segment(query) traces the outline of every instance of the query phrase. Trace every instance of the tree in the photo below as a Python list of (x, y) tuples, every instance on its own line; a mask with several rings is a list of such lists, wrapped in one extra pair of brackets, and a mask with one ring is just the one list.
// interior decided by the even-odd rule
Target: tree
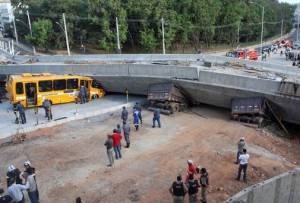
[(40, 46), (45, 47), (46, 51), (48, 51), (50, 41), (53, 36), (53, 30), (52, 28), (53, 26), (51, 21), (46, 19), (47, 20), (39, 20), (32, 23), (32, 25), (33, 35), (26, 35), (25, 38), (32, 43), (37, 46)]

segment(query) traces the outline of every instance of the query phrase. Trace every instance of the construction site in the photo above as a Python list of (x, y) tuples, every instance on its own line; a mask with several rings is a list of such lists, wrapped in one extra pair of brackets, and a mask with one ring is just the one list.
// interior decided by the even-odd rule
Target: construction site
[[(17, 64), (25, 58), (20, 56), (15, 58), (16, 63), (1, 67), (0, 71), (2, 78), (12, 74), (31, 73), (76, 74), (90, 76), (100, 84), (108, 95), (80, 106), (74, 103), (53, 105), (53, 121), (46, 121), (41, 108), (36, 116), (32, 108), (26, 109), (27, 123), (20, 128), (14, 123), (14, 116), (7, 101), (1, 104), (2, 133), (7, 135), (1, 141), (1, 170), (5, 171), (8, 166), (13, 164), (22, 171), (24, 161), (29, 160), (36, 169), (37, 182), (41, 202), (49, 203), (56, 202), (73, 202), (79, 196), (86, 202), (172, 202), (172, 196), (167, 191), (178, 174), (185, 176), (187, 169), (187, 160), (191, 159), (197, 167), (205, 167), (208, 171), (210, 181), (207, 197), (208, 202), (224, 202), (242, 190), (299, 167), (300, 160), (299, 117), (299, 90), (290, 88), (298, 84), (299, 71), (286, 67), (264, 63), (245, 61), (242, 65), (233, 59), (203, 55), (168, 55), (137, 56), (122, 55), (121, 59), (116, 55), (106, 57), (113, 61), (125, 61), (125, 63), (113, 62), (103, 63), (103, 56), (97, 56), (98, 62), (86, 64), (80, 58), (52, 57), (38, 57), (33, 64)], [(182, 105), (170, 105), (166, 111), (167, 115), (161, 115), (161, 128), (152, 128), (153, 111), (148, 110), (149, 84), (171, 83), (184, 92), (183, 94), (191, 103), (188, 108)], [(108, 161), (104, 144), (107, 134), (111, 134), (116, 125), (122, 122), (120, 115), (123, 104), (128, 108), (131, 130), (131, 146), (127, 150), (123, 137), (122, 144), (123, 159), (115, 160), (114, 167), (107, 167)], [(268, 103), (257, 103), (259, 112), (269, 105), (272, 116), (267, 117), (267, 125), (261, 126), (254, 108), (250, 113), (240, 108), (245, 105), (239, 99), (237, 107), (240, 112), (233, 111), (232, 100), (242, 98), (255, 98), (264, 98)], [(238, 165), (234, 164), (236, 159), (237, 143), (241, 137), (245, 138), (247, 150), (250, 156), (248, 170), (248, 183), (236, 181)], [(134, 131), (132, 109), (137, 100), (143, 104), (142, 112), (143, 122), (138, 131)], [(294, 178), (290, 183), (292, 190), (282, 191), (292, 197), (288, 202), (297, 202), (298, 192)], [(269, 199), (262, 202), (271, 202), (277, 195), (268, 195)], [(4, 188), (6, 180), (4, 175), (0, 183)], [(126, 101), (125, 91), (129, 91), (129, 101)], [(280, 186), (276, 184), (273, 189), (279, 190)], [(239, 113), (241, 119), (234, 119)], [(246, 122), (239, 122), (245, 118), (246, 113)], [(51, 59), (51, 63), (43, 61)], [(199, 173), (195, 176), (199, 180)], [(177, 60), (165, 60), (172, 58)]]

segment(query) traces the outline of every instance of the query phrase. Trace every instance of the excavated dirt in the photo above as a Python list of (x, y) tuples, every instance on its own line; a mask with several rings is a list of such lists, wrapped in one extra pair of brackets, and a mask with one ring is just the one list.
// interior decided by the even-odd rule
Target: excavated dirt
[[(291, 139), (274, 136), (264, 130), (250, 128), (242, 125), (229, 122), (229, 112), (215, 108), (205, 106), (201, 107), (195, 107), (187, 112), (182, 112), (169, 116), (161, 115), (162, 128), (151, 128), (152, 122), (152, 112), (145, 110), (142, 113), (145, 121), (137, 132), (132, 125), (131, 144), (130, 150), (122, 147), (123, 158), (115, 161), (113, 168), (107, 167), (108, 161), (104, 144), (107, 134), (121, 122), (120, 117), (113, 117), (105, 121), (101, 121), (96, 117), (72, 122), (51, 128), (39, 130), (31, 133), (27, 133), (27, 140), (20, 144), (5, 146), (1, 146), (0, 169), (3, 173), (0, 184), (4, 189), (6, 185), (5, 172), (8, 165), (12, 164), (23, 170), (23, 161), (30, 160), (36, 169), (37, 179), (42, 203), (70, 203), (75, 202), (75, 198), (79, 196), (87, 203), (110, 202), (154, 202), (159, 203), (172, 202), (172, 198), (168, 191), (169, 187), (179, 173), (185, 174), (187, 169), (187, 159), (192, 159), (195, 164), (208, 169), (210, 180), (210, 186), (208, 190), (208, 202), (221, 202), (245, 188), (249, 186), (298, 167), (300, 162), (300, 144), (298, 138)], [(237, 173), (238, 166), (234, 164), (238, 142), (241, 136), (245, 137), (247, 147), (250, 157), (248, 176), (249, 180), (247, 184), (235, 180)], [(122, 145), (126, 145), (124, 139)], [(189, 202), (186, 197), (185, 202)]]

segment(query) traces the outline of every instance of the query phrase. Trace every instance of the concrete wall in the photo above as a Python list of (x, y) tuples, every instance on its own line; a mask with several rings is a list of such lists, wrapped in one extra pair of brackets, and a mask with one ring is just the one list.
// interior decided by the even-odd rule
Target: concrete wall
[(78, 63), (86, 61), (122, 62), (139, 63), (151, 63), (159, 61), (170, 61), (191, 62), (191, 63), (199, 61), (204, 62), (204, 61), (209, 62), (213, 64), (223, 64), (226, 62), (232, 62), (236, 63), (245, 64), (249, 66), (258, 67), (264, 70), (275, 70), (281, 73), (286, 74), (291, 74), (300, 75), (300, 69), (293, 68), (286, 66), (278, 65), (273, 63), (258, 61), (246, 60), (242, 60), (230, 57), (214, 55), (192, 54), (137, 54), (108, 54), (106, 55), (89, 55), (53, 56), (26, 56), (18, 55), (14, 56), (14, 60), (19, 61), (25, 61), (31, 59), (37, 60), (43, 63)]
[(300, 203), (300, 167), (294, 170), (277, 176), (270, 179), (249, 187), (240, 192), (229, 199), (225, 203)]

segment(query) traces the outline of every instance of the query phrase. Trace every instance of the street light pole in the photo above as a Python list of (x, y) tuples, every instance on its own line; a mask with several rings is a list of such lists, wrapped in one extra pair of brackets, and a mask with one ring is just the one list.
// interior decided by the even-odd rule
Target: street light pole
[(18, 44), (18, 37), (15, 23), (15, 16), (13, 19), (13, 23), (15, 35), (17, 44)]
[(162, 39), (163, 51), (164, 56), (165, 54), (165, 38), (164, 23), (164, 18), (161, 19), (162, 27)]
[(116, 24), (117, 38), (117, 53), (120, 54), (121, 54), (120, 42), (119, 35), (119, 28), (118, 19), (116, 16)]
[(64, 30), (66, 38), (66, 42), (67, 46), (68, 55), (70, 55), (70, 52), (68, 38), (67, 29), (65, 17), (65, 15), (63, 12), (63, 17), (64, 25), (65, 29)]
[(65, 34), (67, 49), (68, 55), (70, 55), (70, 51), (69, 46), (68, 37), (66, 24), (65, 17), (64, 12), (63, 14), (63, 18), (65, 30), (59, 22), (56, 22), (56, 24), (58, 24), (64, 33)]
[(264, 24), (264, 8), (266, 7), (262, 6), (261, 5), (262, 9), (262, 20), (261, 24), (262, 22), (261, 33), (261, 51), (262, 53), (263, 42), (263, 38)]
[[(31, 38), (32, 36), (32, 30), (30, 17), (28, 9), (27, 11), (28, 22), (30, 31)], [(33, 44), (33, 55), (37, 54), (36, 53), (35, 47)]]

